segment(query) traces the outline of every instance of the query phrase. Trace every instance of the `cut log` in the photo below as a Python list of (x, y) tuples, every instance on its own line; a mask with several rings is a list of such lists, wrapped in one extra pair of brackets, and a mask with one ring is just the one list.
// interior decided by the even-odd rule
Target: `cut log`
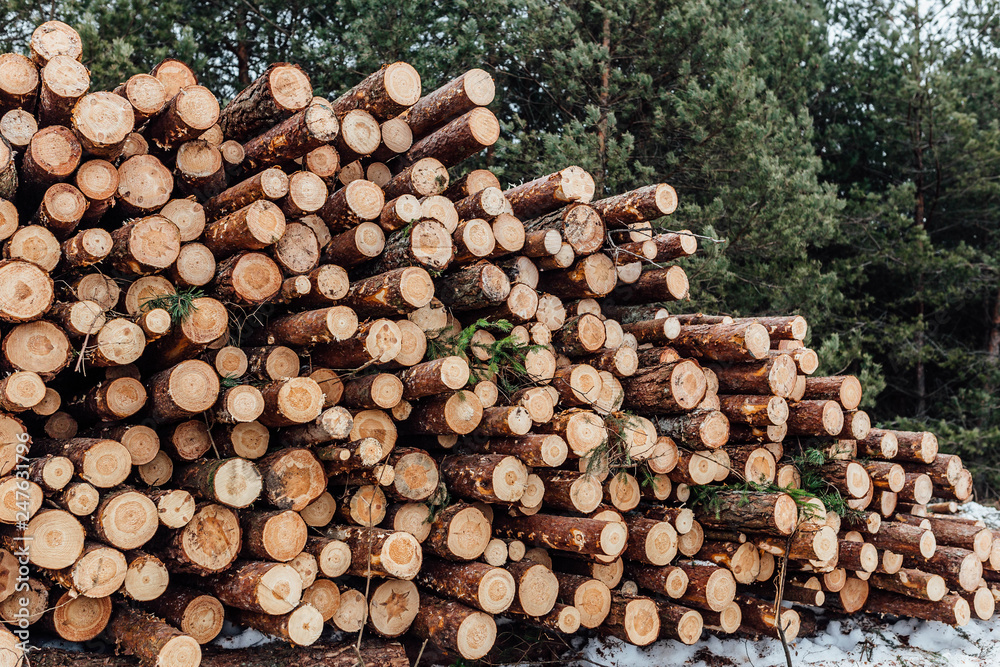
[(221, 113), (218, 120), (220, 128), (225, 136), (243, 142), (248, 140), (307, 107), (312, 100), (312, 88), (309, 78), (298, 65), (286, 63), (273, 63), (257, 79), (234, 98)]
[(595, 202), (592, 205), (602, 217), (608, 226), (616, 229), (627, 228), (629, 224), (651, 221), (674, 212), (677, 206), (677, 197), (675, 189), (665, 183), (651, 185)]
[(499, 515), (494, 518), (494, 528), (497, 534), (510, 538), (519, 539), (529, 544), (585, 554), (616, 557), (624, 551), (627, 545), (628, 529), (621, 523), (573, 517), (560, 517), (552, 515), (538, 514), (532, 516), (513, 518)]
[(589, 203), (594, 195), (594, 180), (588, 173), (579, 167), (573, 166), (505, 191), (504, 195), (511, 204), (513, 214), (522, 219), (530, 219), (552, 211), (572, 202)]
[[(500, 125), (496, 117), (489, 109), (477, 107), (453, 120), (446, 125), (417, 141), (402, 158), (404, 166), (416, 163), (423, 159), (431, 158), (439, 160), (445, 167), (451, 167), (492, 145), (499, 139)], [(443, 187), (437, 193), (444, 192)]]
[(405, 532), (358, 526), (331, 526), (324, 531), (328, 537), (342, 541), (347, 544), (351, 552), (350, 566), (346, 572), (358, 576), (367, 577), (372, 576), (411, 580), (417, 575), (421, 568), (422, 554), (420, 544), (413, 535)]
[[(67, 591), (55, 600), (51, 612), (46, 614), (43, 620), (45, 625), (66, 641), (80, 642), (89, 641), (95, 638), (106, 629), (112, 613), (111, 597), (91, 598), (83, 596), (75, 596), (72, 591)], [(17, 661), (12, 661), (10, 665), (16, 665)]]
[(274, 615), (289, 613), (298, 605), (301, 596), (302, 582), (297, 572), (289, 565), (280, 563), (262, 562), (246, 562), (241, 565), (206, 580), (206, 587), (224, 604), (240, 609)]
[(969, 623), (971, 615), (969, 603), (958, 594), (947, 595), (938, 601), (930, 601), (917, 599), (879, 590), (873, 590), (869, 594), (866, 606), (870, 609), (879, 613), (911, 617), (942, 622), (959, 628)]
[(263, 479), (265, 494), (272, 505), (280, 509), (289, 509), (300, 511), (324, 492), (326, 485), (326, 477), (321, 463), (310, 450), (302, 448), (288, 448), (275, 451), (260, 459), (256, 463)]
[(630, 377), (622, 378), (621, 382), (625, 393), (625, 403), (629, 408), (652, 414), (668, 414), (688, 411), (697, 406), (704, 398), (706, 387), (704, 374), (696, 362), (689, 360), (684, 360), (660, 365), (642, 369)]
[(495, 454), (446, 457), (441, 463), (440, 473), (450, 492), (470, 500), (481, 500), (488, 503), (514, 503), (519, 501), (524, 493), (527, 482), (527, 469), (516, 457)]
[(638, 646), (645, 646), (656, 640), (660, 632), (660, 620), (656, 602), (649, 598), (639, 596), (629, 597), (614, 593), (608, 617), (601, 626), (602, 631), (618, 638), (625, 642)]
[(478, 508), (459, 502), (438, 512), (431, 522), (430, 533), (422, 543), (424, 551), (449, 560), (473, 560), (481, 556), (488, 544), (491, 536), (490, 523)]

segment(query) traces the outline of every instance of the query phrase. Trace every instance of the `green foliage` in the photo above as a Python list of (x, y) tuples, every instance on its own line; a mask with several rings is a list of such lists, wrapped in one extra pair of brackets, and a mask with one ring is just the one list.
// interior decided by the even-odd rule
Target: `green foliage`
[[(433, 359), (449, 356), (460, 356), (469, 361), (471, 382), (496, 379), (499, 388), (506, 396), (510, 396), (520, 388), (534, 384), (534, 378), (530, 377), (525, 365), (525, 354), (539, 346), (523, 344), (510, 335), (497, 339), (485, 344), (473, 339), (478, 331), (509, 333), (515, 325), (505, 320), (496, 320), (480, 319), (455, 334), (443, 334), (428, 340), (427, 359)], [(487, 357), (487, 362), (478, 361), (477, 352)]]
[(188, 319), (191, 313), (197, 308), (194, 304), (195, 300), (204, 296), (204, 292), (198, 288), (192, 287), (190, 288), (182, 289), (170, 294), (161, 295), (145, 301), (141, 304), (141, 310), (148, 312), (155, 309), (164, 309), (169, 313), (174, 324), (178, 324)]

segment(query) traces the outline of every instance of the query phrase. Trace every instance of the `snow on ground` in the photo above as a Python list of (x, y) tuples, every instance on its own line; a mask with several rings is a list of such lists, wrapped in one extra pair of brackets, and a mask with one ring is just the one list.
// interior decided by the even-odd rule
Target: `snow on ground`
[[(824, 630), (812, 637), (799, 639), (791, 645), (792, 664), (796, 667), (851, 667), (858, 666), (887, 667), (1000, 667), (1000, 616), (988, 622), (973, 620), (963, 628), (953, 628), (941, 623), (904, 619), (893, 622), (881, 621), (875, 616), (857, 614), (851, 617), (831, 619)], [(780, 642), (773, 639), (720, 638), (706, 635), (694, 646), (687, 646), (673, 640), (660, 642), (645, 648), (630, 646), (615, 639), (593, 640), (583, 647), (579, 659), (570, 664), (576, 667), (780, 667), (787, 663)], [(989, 527), (1000, 530), (1000, 510), (973, 503), (962, 506), (962, 514), (983, 520)]]

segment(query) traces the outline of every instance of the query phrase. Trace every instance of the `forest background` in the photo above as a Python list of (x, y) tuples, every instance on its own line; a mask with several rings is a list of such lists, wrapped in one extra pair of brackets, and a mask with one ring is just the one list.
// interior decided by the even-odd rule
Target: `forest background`
[(418, 68), (427, 92), (474, 66), (492, 73), (499, 93), (493, 106), (505, 130), (499, 143), (479, 159), (509, 185), (576, 163), (594, 174), (601, 197), (652, 182), (668, 182), (678, 190), (681, 206), (659, 225), (704, 234), (703, 252), (686, 262), (693, 301), (682, 310), (740, 315), (800, 313), (811, 323), (810, 344), (820, 353), (823, 374), (855, 373), (864, 384), (866, 408), (877, 425), (934, 430), (946, 452), (960, 453), (974, 473), (980, 499), (1000, 495), (1000, 0), (909, 1), (903, 0), (490, 0), (68, 0), (6, 0), (0, 7), (0, 50), (24, 52), (33, 26), (55, 17), (80, 30), (94, 89), (109, 89), (171, 55), (188, 62), (224, 103), (274, 61), (294, 61), (307, 69), (317, 94), (333, 98), (388, 61), (405, 60)]

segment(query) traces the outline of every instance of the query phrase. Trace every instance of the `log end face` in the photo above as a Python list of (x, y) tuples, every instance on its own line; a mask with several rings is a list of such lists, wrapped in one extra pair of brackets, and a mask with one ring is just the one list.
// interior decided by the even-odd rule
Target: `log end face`
[(796, 525), (798, 514), (798, 509), (793, 497), (783, 493), (776, 498), (774, 506), (774, 523), (777, 530), (783, 535), (790, 535), (794, 530)]
[(761, 359), (767, 356), (770, 348), (770, 335), (766, 327), (757, 322), (753, 322), (745, 326), (743, 333), (744, 344), (749, 355), (754, 359)]
[(297, 606), (301, 598), (302, 588), (302, 581), (300, 576), (294, 568), (286, 564), (276, 564), (260, 577), (260, 581), (256, 590), (256, 601), (265, 613), (276, 615), (289, 613)]
[(618, 557), (625, 549), (628, 542), (628, 530), (626, 524), (618, 521), (610, 521), (601, 529), (600, 538), (600, 546), (605, 555), (612, 557)]
[[(655, 186), (654, 200), (655, 206), (660, 215), (670, 215), (676, 210), (678, 203), (678, 199), (677, 194), (674, 188), (668, 184), (660, 183)], [(694, 236), (682, 233), (681, 240), (682, 249), (687, 256), (695, 253), (697, 246), (697, 241)]]
[(459, 511), (449, 524), (446, 543), (449, 552), (461, 560), (473, 560), (481, 555), (485, 550), (491, 538), (491, 524), (477, 507), (466, 507)]
[(199, 643), (192, 637), (188, 635), (179, 635), (170, 639), (160, 648), (156, 660), (156, 667), (198, 667), (201, 662), (201, 649)]
[(466, 95), (471, 103), (477, 106), (488, 106), (495, 99), (495, 84), (493, 79), (486, 71), (477, 68), (468, 71), (463, 76), (463, 87)]
[(660, 629), (660, 621), (658, 612), (655, 602), (647, 598), (632, 599), (626, 603), (623, 626), (625, 634), (629, 642), (637, 646), (645, 646), (650, 644), (658, 638)]
[(516, 594), (516, 586), (513, 576), (499, 566), (485, 574), (480, 581), (478, 589), (478, 600), (483, 609), (489, 614), (497, 614), (507, 610), (512, 603)]

